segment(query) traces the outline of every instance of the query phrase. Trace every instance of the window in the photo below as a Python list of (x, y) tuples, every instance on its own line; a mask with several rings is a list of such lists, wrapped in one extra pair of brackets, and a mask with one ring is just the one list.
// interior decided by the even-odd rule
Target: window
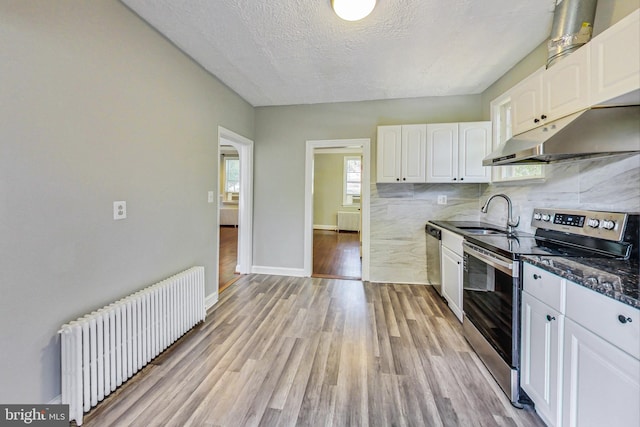
[[(512, 108), (509, 96), (496, 99), (491, 104), (492, 121), (494, 128), (494, 148), (498, 146), (512, 137)], [(542, 165), (536, 164), (525, 164), (521, 165), (492, 167), (492, 182), (498, 182), (537, 179), (544, 178), (544, 170)]]
[(240, 189), (240, 170), (239, 172), (240, 165), (239, 158), (225, 158), (225, 193), (239, 193)]
[(345, 156), (344, 159), (343, 188), (343, 205), (359, 205), (361, 194), (361, 156)]

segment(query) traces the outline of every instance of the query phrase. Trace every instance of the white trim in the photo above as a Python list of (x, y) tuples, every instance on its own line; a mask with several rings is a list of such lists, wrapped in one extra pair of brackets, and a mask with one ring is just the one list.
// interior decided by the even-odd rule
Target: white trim
[(314, 224), (313, 227), (314, 230), (322, 230), (337, 231), (337, 225), (322, 225)]
[(252, 273), (257, 274), (273, 275), (282, 276), (302, 277), (306, 277), (305, 273), (303, 269), (291, 268), (283, 268), (263, 266), (252, 266)]
[(217, 290), (213, 293), (209, 295), (205, 298), (205, 310), (207, 310), (217, 303), (218, 301), (219, 295)]
[(345, 154), (362, 155), (362, 147), (346, 147), (344, 148), (335, 148), (319, 149), (314, 153), (319, 155), (326, 154)]
[[(237, 271), (242, 274), (247, 274), (251, 272), (253, 247), (253, 233), (252, 229), (253, 219), (253, 141), (242, 136), (221, 126), (218, 126), (217, 162), (219, 162), (220, 155), (219, 153), (221, 145), (230, 145), (237, 149), (240, 160), (240, 196), (238, 202), (239, 215), (238, 222), (238, 262)], [(220, 242), (219, 231), (219, 226), (220, 222), (219, 218), (220, 202), (218, 196), (217, 211), (217, 241)], [(219, 191), (220, 185), (220, 174), (218, 173), (216, 179), (216, 191)], [(216, 290), (219, 286), (219, 279), (217, 274), (215, 278)], [(215, 249), (217, 254), (216, 259), (219, 266), (219, 247)]]
[(57, 405), (62, 404), (62, 399), (61, 395), (62, 394), (58, 395), (48, 402), (45, 404), (52, 405)]
[(371, 142), (369, 138), (359, 139), (317, 140), (306, 140), (305, 167), (305, 205), (304, 240), (304, 266), (303, 271), (304, 277), (310, 277), (312, 273), (313, 253), (313, 173), (314, 157), (316, 150), (323, 149), (362, 146), (362, 177), (361, 200), (362, 231), (361, 235), (362, 243), (362, 281), (368, 281), (370, 272), (370, 202), (371, 168)]

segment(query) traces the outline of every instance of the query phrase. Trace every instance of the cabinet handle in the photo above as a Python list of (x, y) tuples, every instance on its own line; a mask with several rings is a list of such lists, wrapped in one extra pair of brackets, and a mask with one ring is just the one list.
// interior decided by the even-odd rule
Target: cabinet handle
[(453, 178), (453, 181), (456, 181), (457, 179), (458, 178)]
[(540, 279), (543, 277), (536, 274), (533, 274), (533, 279), (536, 280)]
[(553, 320), (556, 320), (556, 318), (552, 316), (548, 315), (546, 315), (547, 322), (548, 320), (549, 322)]
[(547, 116), (545, 115), (541, 115), (541, 119), (543, 119), (543, 120), (547, 118)]
[(396, 181), (400, 181), (400, 179), (398, 178), (396, 178)]
[(463, 181), (464, 179), (465, 178), (460, 178), (460, 181)]
[(625, 317), (624, 315), (620, 315), (619, 314), (618, 319), (622, 324), (631, 323), (632, 321), (633, 320), (629, 317)]
[(404, 180), (402, 181), (406, 181), (406, 177), (402, 179)]
[(540, 120), (536, 118), (535, 120), (534, 118), (534, 123), (538, 123)]

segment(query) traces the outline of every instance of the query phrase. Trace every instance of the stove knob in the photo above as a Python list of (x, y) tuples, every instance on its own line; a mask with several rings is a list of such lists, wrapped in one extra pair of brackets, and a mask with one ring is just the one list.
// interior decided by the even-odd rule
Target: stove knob
[(614, 221), (608, 220), (603, 220), (602, 223), (602, 228), (603, 228), (607, 230), (612, 230), (615, 228), (616, 224)]
[(598, 228), (600, 224), (600, 221), (597, 219), (589, 219), (587, 223), (589, 227), (596, 228)]
[(550, 221), (551, 217), (549, 214), (543, 214), (542, 216), (542, 220), (547, 222)]
[(541, 214), (536, 212), (533, 216), (534, 220), (540, 220), (542, 218)]

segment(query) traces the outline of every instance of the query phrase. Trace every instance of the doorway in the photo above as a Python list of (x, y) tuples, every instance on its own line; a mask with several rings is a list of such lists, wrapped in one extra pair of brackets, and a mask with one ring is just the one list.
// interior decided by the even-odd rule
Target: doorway
[[(361, 225), (358, 240), (361, 238), (361, 280), (369, 280), (369, 233), (370, 225), (369, 212), (370, 176), (371, 172), (370, 161), (370, 139), (342, 139), (339, 140), (307, 141), (306, 146), (305, 171), (305, 217), (304, 250), (304, 275), (309, 277), (313, 274), (314, 254), (314, 175), (315, 155), (322, 150), (333, 149), (333, 150), (358, 149), (361, 153), (361, 164), (362, 168), (361, 177), (360, 220)], [(358, 241), (358, 251), (360, 252), (360, 245)]]
[[(217, 187), (219, 196), (217, 202), (217, 241), (219, 242), (216, 257), (219, 270), (223, 262), (228, 265), (235, 254), (236, 264), (233, 273), (246, 274), (251, 273), (252, 259), (252, 211), (253, 189), (253, 141), (220, 126), (218, 130), (218, 159), (224, 158), (224, 153), (235, 153), (227, 157), (237, 159), (238, 177), (238, 182), (225, 190), (225, 177), (222, 172), (226, 169), (221, 163), (217, 179)], [(218, 293), (224, 284), (221, 282), (222, 270), (216, 277)], [(231, 232), (227, 233), (228, 225), (232, 226)], [(225, 230), (221, 234), (221, 227), (225, 226)], [(221, 267), (228, 271), (230, 267)], [(229, 209), (237, 209), (235, 213)]]

